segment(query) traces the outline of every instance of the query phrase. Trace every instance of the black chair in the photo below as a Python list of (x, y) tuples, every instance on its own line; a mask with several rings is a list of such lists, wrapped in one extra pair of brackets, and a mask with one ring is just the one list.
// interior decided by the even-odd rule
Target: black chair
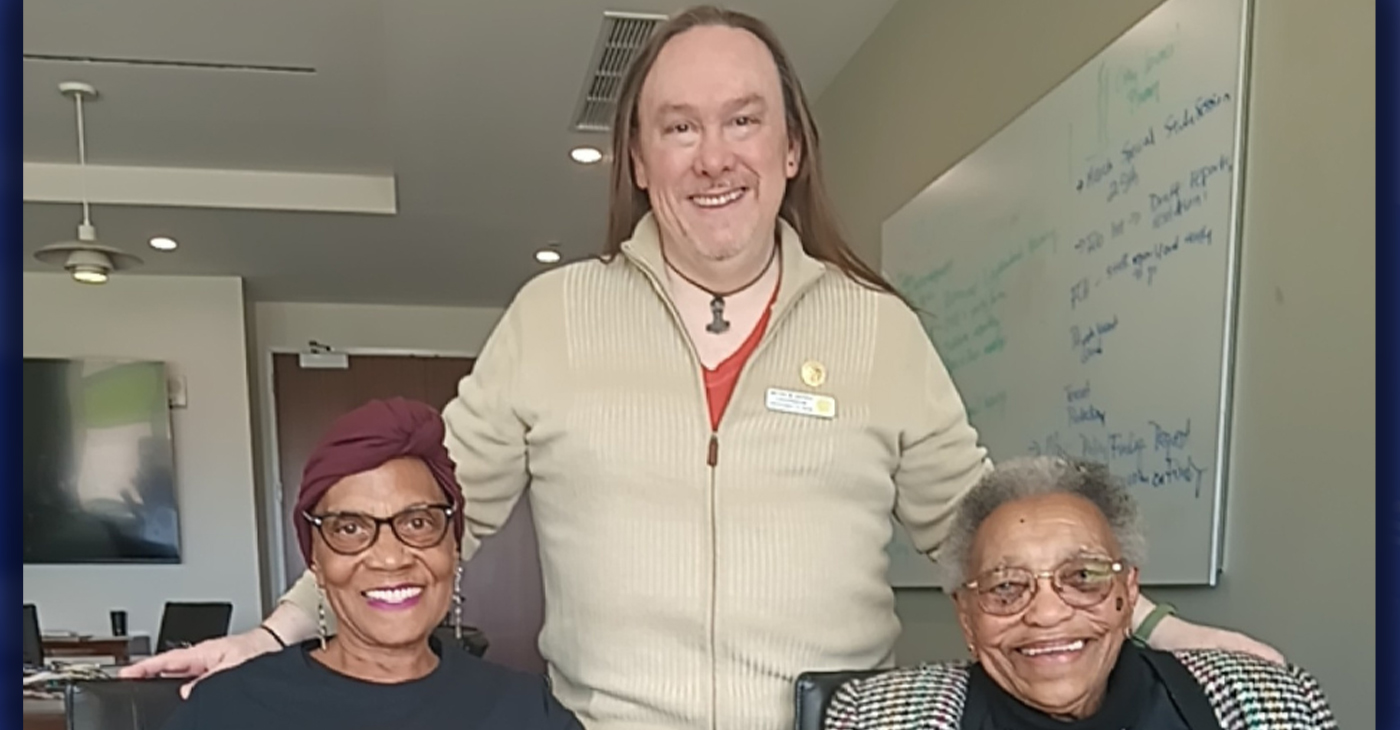
[(192, 603), (188, 602), (166, 602), (155, 648), (155, 654), (195, 644), (208, 639), (222, 637), (228, 634), (233, 605), (227, 602)]
[(44, 665), (45, 659), (40, 628), (37, 616), (37, 608), (35, 604), (23, 604), (23, 663), (26, 668), (39, 668)]
[[(479, 658), (484, 657), (489, 647), (489, 641), (485, 635), (479, 628), (464, 626), (462, 630), (462, 635), (460, 641), (460, 646), (471, 654)], [(451, 645), (458, 642), (455, 630), (449, 625), (440, 625), (433, 630), (433, 636), (445, 645)]]
[(79, 680), (68, 685), (65, 692), (65, 701), (68, 730), (159, 730), (182, 702), (179, 690), (185, 679), (152, 679), (148, 680)]
[(850, 670), (840, 671), (807, 672), (798, 676), (795, 687), (796, 713), (796, 730), (822, 730), (825, 719), (825, 714), (830, 702), (840, 687), (850, 681), (875, 675), (889, 670)]

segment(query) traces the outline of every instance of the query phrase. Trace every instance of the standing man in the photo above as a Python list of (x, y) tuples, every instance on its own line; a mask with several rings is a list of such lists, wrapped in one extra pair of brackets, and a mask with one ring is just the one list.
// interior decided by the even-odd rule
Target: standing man
[[(602, 730), (776, 730), (790, 726), (792, 682), (799, 671), (887, 666), (899, 631), (885, 553), (894, 513), (922, 551), (935, 553), (959, 498), (991, 467), (952, 382), (914, 313), (875, 271), (857, 259), (840, 235), (824, 188), (816, 129), (793, 68), (767, 25), (745, 14), (698, 6), (672, 17), (641, 50), (624, 82), (614, 129), (610, 227), (605, 256), (545, 273), (522, 287), (444, 415), (469, 525), (464, 557), (501, 525), (529, 485), (545, 583), (546, 619), (540, 642), (558, 697), (587, 727)], [(268, 650), (315, 635), (317, 596), (313, 582), (304, 576), (260, 629), (155, 658), (129, 672), (205, 674)], [(1150, 637), (1154, 646), (1232, 646), (1277, 656), (1249, 638), (1167, 617)]]

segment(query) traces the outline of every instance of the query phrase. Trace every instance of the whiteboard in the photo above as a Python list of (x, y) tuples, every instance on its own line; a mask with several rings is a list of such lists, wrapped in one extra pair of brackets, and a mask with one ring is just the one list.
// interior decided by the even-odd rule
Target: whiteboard
[[(1168, 0), (900, 209), (882, 224), (884, 272), (918, 309), (994, 461), (1034, 453), (1064, 454), (1104, 462), (1131, 487), (1145, 517), (1150, 549), (1142, 581), (1159, 585), (1214, 585), (1220, 568), (1232, 356), (1248, 18), (1248, 0)], [(935, 585), (938, 572), (899, 529), (891, 550), (890, 579), (895, 586)]]

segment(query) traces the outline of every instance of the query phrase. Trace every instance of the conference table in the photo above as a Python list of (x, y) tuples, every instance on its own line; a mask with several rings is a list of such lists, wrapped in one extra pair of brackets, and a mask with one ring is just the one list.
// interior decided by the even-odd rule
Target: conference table
[(113, 657), (115, 665), (128, 664), (131, 656), (131, 644), (134, 637), (53, 636), (44, 636), (41, 640), (43, 650), (46, 658), (55, 659), (78, 657)]
[[(41, 641), (46, 658), (59, 660), (110, 657), (114, 660), (110, 665), (102, 661), (102, 671), (110, 675), (115, 675), (115, 667), (129, 663), (133, 657), (146, 656), (148, 652), (149, 637), (143, 634), (124, 637), (62, 636), (42, 636)], [(67, 730), (65, 703), (63, 697), (39, 698), (26, 696), (23, 700), (23, 730)]]

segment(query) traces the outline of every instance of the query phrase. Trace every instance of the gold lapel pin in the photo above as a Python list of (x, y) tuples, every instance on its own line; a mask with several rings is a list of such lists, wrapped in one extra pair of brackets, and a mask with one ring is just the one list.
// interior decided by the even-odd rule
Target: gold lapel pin
[(816, 388), (821, 386), (826, 381), (826, 369), (820, 362), (814, 361), (808, 361), (802, 365), (801, 372), (801, 380), (809, 387)]

